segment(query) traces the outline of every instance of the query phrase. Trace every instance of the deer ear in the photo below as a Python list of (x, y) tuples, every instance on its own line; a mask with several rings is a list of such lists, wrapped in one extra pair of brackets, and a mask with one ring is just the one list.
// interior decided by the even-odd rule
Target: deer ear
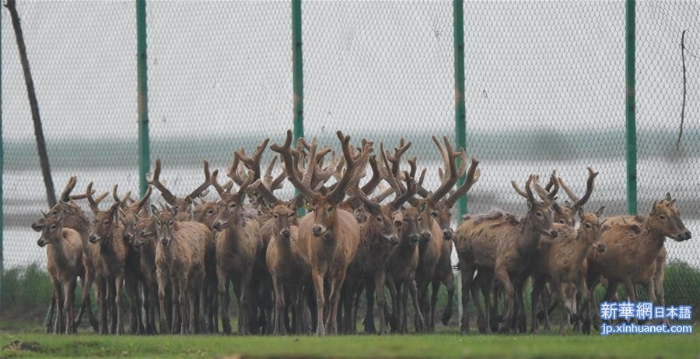
[(596, 212), (597, 217), (602, 217), (604, 209), (605, 209), (605, 206), (601, 206)]
[(581, 207), (579, 207), (577, 211), (577, 213), (580, 219), (583, 220), (584, 214), (583, 208)]
[(425, 211), (426, 207), (427, 209), (427, 204), (426, 202), (422, 202), (418, 207), (419, 211), (421, 212)]
[(57, 220), (60, 223), (62, 223), (62, 222), (64, 215), (63, 211), (61, 211), (58, 213)]
[(160, 212), (156, 206), (155, 205), (151, 205), (151, 210), (153, 215), (158, 215)]
[(557, 204), (559, 203), (555, 202), (552, 204), (552, 208), (555, 212), (560, 213), (561, 213), (561, 207)]
[(171, 208), (171, 213), (173, 216), (177, 216), (179, 210), (179, 206), (176, 205)]
[(670, 192), (667, 192), (665, 196), (665, 200), (667, 201), (671, 201), (672, 199)]

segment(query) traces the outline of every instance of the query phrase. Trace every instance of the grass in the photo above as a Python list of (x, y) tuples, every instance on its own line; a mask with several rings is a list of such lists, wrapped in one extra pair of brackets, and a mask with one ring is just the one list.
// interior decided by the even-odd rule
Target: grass
[(265, 358), (412, 358), (424, 357), (445, 358), (675, 358), (697, 358), (700, 353), (700, 336), (696, 334), (671, 336), (649, 335), (634, 335), (603, 337), (595, 336), (518, 335), (514, 336), (480, 335), (463, 336), (452, 334), (394, 336), (306, 337), (250, 337), (198, 336), (187, 337), (171, 336), (139, 337), (130, 336), (116, 337), (103, 337), (95, 335), (64, 336), (8, 333), (0, 334), (0, 347), (4, 348), (12, 341), (35, 342), (33, 350), (15, 350), (3, 349), (0, 353), (0, 358), (94, 357), (107, 358), (131, 357), (170, 358), (254, 357)]

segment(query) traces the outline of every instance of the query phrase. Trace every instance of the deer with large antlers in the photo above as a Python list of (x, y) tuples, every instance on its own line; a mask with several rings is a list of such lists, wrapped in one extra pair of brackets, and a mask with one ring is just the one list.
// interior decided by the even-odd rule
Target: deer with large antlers
[[(80, 325), (85, 310), (87, 310), (89, 321), (96, 332), (99, 324), (93, 313), (91, 308), (89, 292), (92, 287), (94, 279), (94, 268), (93, 261), (88, 252), (89, 236), (92, 224), (90, 220), (82, 209), (72, 201), (86, 198), (87, 194), (71, 194), (77, 183), (77, 176), (72, 176), (68, 181), (61, 195), (58, 203), (45, 215), (43, 215), (31, 225), (32, 229), (38, 232), (42, 232), (47, 218), (57, 218), (59, 214), (63, 214), (62, 224), (64, 228), (71, 228), (75, 230), (80, 234), (83, 251), (83, 257), (84, 277), (81, 273), (82, 285), (81, 306), (74, 327)], [(53, 293), (50, 301), (49, 314), (46, 319), (46, 329), (47, 333), (53, 331), (51, 325), (56, 306), (57, 298), (57, 293)], [(109, 194), (105, 191), (95, 200), (98, 204)]]
[[(113, 333), (124, 334), (124, 327), (122, 321), (122, 305), (121, 296), (124, 278), (124, 268), (127, 252), (127, 248), (123, 238), (123, 226), (120, 221), (120, 208), (121, 202), (117, 202), (105, 211), (100, 211), (96, 202), (91, 196), (93, 182), (89, 182), (86, 194), (91, 209), (96, 216), (89, 237), (90, 246), (88, 246), (90, 255), (94, 260), (100, 317), (99, 330), (100, 334), (107, 334), (108, 330)], [(109, 311), (110, 322), (109, 330), (107, 325), (108, 311)], [(131, 193), (127, 193), (123, 199), (127, 199)]]
[[(508, 216), (474, 216), (462, 222), (456, 232), (455, 241), (459, 256), (463, 290), (462, 304), (464, 308), (461, 328), (463, 335), (469, 331), (468, 313), (467, 304), (475, 269), (492, 271), (501, 284), (506, 295), (505, 313), (500, 330), (505, 332), (511, 328), (515, 304), (524, 309), (521, 298), (523, 284), (526, 279), (525, 273), (531, 256), (536, 251), (541, 233), (554, 238), (559, 234), (552, 228), (552, 215), (551, 206), (556, 190), (540, 202), (533, 195), (532, 186), (538, 188), (538, 193), (546, 192), (543, 188), (539, 188), (538, 178), (531, 174), (526, 183), (526, 191), (522, 191), (514, 181), (510, 182), (518, 194), (525, 194), (529, 208), (524, 218), (514, 224), (508, 220)], [(478, 324), (488, 332), (488, 300), (486, 311), (481, 308), (479, 301), (475, 300), (479, 317)], [(516, 297), (519, 302), (515, 303)]]
[[(386, 204), (380, 204), (376, 197), (372, 199), (368, 198), (366, 192), (371, 192), (381, 179), (377, 164), (376, 158), (371, 158), (371, 166), (373, 170), (373, 176), (367, 184), (360, 189), (358, 181), (354, 182), (353, 197), (363, 204), (368, 216), (367, 220), (360, 224), (361, 240), (355, 258), (349, 266), (346, 281), (347, 297), (342, 299), (345, 303), (344, 332), (354, 333), (356, 310), (353, 306), (353, 299), (356, 307), (358, 299), (353, 294), (359, 291), (359, 287), (364, 283), (366, 294), (367, 309), (364, 324), (366, 333), (375, 333), (374, 318), (374, 296), (376, 291), (378, 311), (380, 322), (379, 334), (386, 334), (386, 302), (384, 291), (386, 280), (386, 265), (394, 249), (400, 241), (393, 222), (393, 213), (401, 208), (406, 201), (414, 195), (415, 189), (398, 192), (394, 200)], [(412, 175), (406, 174), (406, 180), (411, 187), (416, 166), (412, 166)], [(395, 180), (392, 176), (388, 181)]]
[[(533, 257), (531, 268), (533, 281), (532, 298), (533, 319), (539, 317), (534, 314), (538, 304), (542, 301), (545, 329), (549, 329), (550, 325), (549, 318), (549, 311), (553, 310), (555, 306), (548, 310), (547, 296), (544, 296), (545, 284), (548, 280), (551, 270), (557, 272), (564, 264), (560, 264), (555, 268), (549, 268), (546, 264), (551, 256), (558, 256), (552, 253), (577, 251), (574, 256), (577, 260), (574, 265), (568, 260), (566, 264), (575, 267), (579, 272), (581, 277), (585, 277), (586, 263), (584, 253), (588, 253), (589, 246), (581, 245), (580, 241), (569, 240), (565, 246), (552, 251), (550, 246), (545, 247)], [(572, 202), (566, 201), (561, 207), (557, 202), (552, 203), (553, 215), (553, 225), (561, 234), (566, 233), (562, 238), (572, 238), (575, 222), (575, 216), (589, 200), (594, 188), (594, 181), (598, 173), (587, 167), (588, 177), (586, 184), (586, 191), (583, 197), (579, 197), (569, 188), (561, 177), (556, 176), (556, 171), (553, 172), (545, 189), (549, 191), (556, 181), (559, 186), (568, 196)], [(536, 320), (533, 320), (531, 330), (536, 333), (538, 324)], [(546, 241), (549, 237), (543, 235), (541, 239)], [(565, 281), (562, 285), (568, 285), (570, 281)], [(566, 266), (567, 270), (572, 268)]]
[(211, 184), (209, 165), (208, 161), (203, 161), (205, 181), (189, 194), (182, 198), (175, 196), (165, 185), (160, 179), (161, 167), (161, 160), (160, 158), (156, 160), (152, 176), (147, 177), (148, 183), (160, 191), (163, 198), (170, 206), (178, 208), (178, 220), (186, 221), (191, 219), (191, 207), (195, 199), (204, 193), (204, 192)]
[[(130, 300), (131, 321), (130, 334), (146, 334), (147, 330), (144, 326), (141, 313), (141, 298), (139, 294), (139, 284), (143, 284), (144, 301), (146, 313), (149, 313), (149, 291), (146, 287), (146, 281), (140, 270), (141, 255), (140, 250), (134, 246), (134, 242), (136, 235), (136, 224), (142, 216), (147, 216), (148, 212), (145, 209), (152, 192), (152, 188), (150, 185), (142, 198), (124, 207), (120, 217), (120, 220), (123, 226), (123, 238), (127, 246), (127, 254), (125, 262), (125, 283), (127, 294)], [(113, 187), (113, 197), (120, 198), (117, 193), (117, 186)]]
[(228, 293), (228, 283), (232, 281), (234, 289), (238, 302), (238, 318), (239, 333), (243, 335), (250, 334), (251, 299), (253, 291), (252, 283), (254, 272), (258, 267), (258, 261), (262, 248), (260, 225), (256, 220), (247, 218), (243, 214), (243, 204), (246, 194), (246, 188), (252, 183), (253, 177), (251, 173), (236, 192), (232, 192), (232, 187), (227, 190), (217, 182), (218, 169), (212, 173), (212, 184), (221, 197), (218, 215), (212, 226), (216, 232), (216, 263), (219, 299), (219, 307), (224, 333), (231, 334), (231, 328), (228, 313), (229, 298)]
[[(451, 189), (466, 172), (468, 162), (465, 150), (454, 153), (447, 137), (443, 138), (445, 146), (441, 145), (437, 137), (433, 136), (433, 140), (441, 154), (445, 168), (444, 176), (440, 176), (442, 183), (433, 194), (421, 187), (418, 192), (424, 199), (420, 200), (418, 206), (422, 213), (425, 221), (430, 223), (430, 236), (436, 240), (421, 245), (421, 263), (417, 272), (417, 279), (420, 298), (426, 321), (427, 331), (434, 332), (437, 297), (440, 284), (444, 282), (448, 293), (448, 301), (441, 321), (446, 325), (452, 314), (452, 304), (454, 289), (454, 282), (451, 263), (453, 231), (451, 227), (451, 209), (459, 198), (467, 193), (480, 177), (480, 170), (477, 168), (479, 161), (473, 158), (466, 179), (454, 192), (450, 193)], [(432, 283), (432, 295), (428, 303), (427, 292), (429, 283)], [(459, 170), (456, 167), (455, 157), (460, 157), (461, 161)]]
[(272, 211), (272, 217), (265, 225), (272, 234), (265, 256), (266, 265), (271, 277), (275, 301), (273, 323), (273, 335), (285, 335), (287, 331), (287, 323), (288, 319), (285, 311), (287, 304), (286, 299), (291, 301), (293, 310), (293, 332), (302, 335), (305, 322), (302, 319), (304, 310), (303, 291), (304, 286), (310, 273), (310, 267), (308, 263), (298, 240), (298, 225), (296, 215), (297, 210), (302, 204), (302, 197), (298, 196), (288, 202), (284, 202), (274, 195), (271, 188), (269, 188), (259, 179), (249, 187), (258, 193), (267, 203), (274, 204)]
[[(359, 225), (353, 214), (338, 208), (345, 195), (345, 191), (355, 171), (355, 161), (349, 149), (349, 138), (338, 131), (337, 135), (341, 142), (345, 161), (347, 167), (341, 179), (329, 193), (325, 187), (316, 192), (311, 186), (311, 180), (316, 168), (316, 149), (312, 144), (308, 168), (301, 179), (291, 153), (292, 133), (290, 129), (285, 142), (282, 146), (275, 144), (270, 148), (282, 155), (289, 181), (296, 187), (313, 208), (313, 211), (302, 218), (299, 224), (299, 243), (305, 251), (311, 265), (312, 278), (316, 294), (317, 316), (316, 334), (325, 335), (327, 325), (329, 333), (337, 334), (337, 314), (339, 297), (348, 265), (353, 259), (360, 241)], [(330, 279), (330, 293), (328, 300), (330, 312), (324, 326), (324, 309), (326, 302), (324, 283), (326, 278)], [(362, 152), (368, 156), (372, 147), (366, 143)]]
[[(161, 308), (161, 319), (165, 318), (165, 289), (168, 278), (173, 288), (173, 305), (180, 308), (181, 325), (180, 334), (194, 334), (198, 331), (197, 308), (197, 297), (199, 297), (199, 313), (204, 313), (203, 287), (205, 274), (205, 257), (206, 245), (211, 237), (211, 231), (203, 224), (189, 221), (183, 222), (176, 220), (176, 213), (165, 211), (159, 211), (157, 207), (151, 206), (155, 218), (157, 239), (158, 243), (156, 247), (156, 261), (159, 290), (159, 300)], [(160, 325), (163, 332), (164, 325)], [(168, 334), (167, 327), (164, 332)], [(172, 328), (173, 332), (178, 328)]]

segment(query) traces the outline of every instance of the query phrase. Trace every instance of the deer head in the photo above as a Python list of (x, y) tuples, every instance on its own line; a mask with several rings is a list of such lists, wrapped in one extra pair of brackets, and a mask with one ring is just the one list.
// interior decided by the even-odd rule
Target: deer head
[[(554, 199), (554, 195), (548, 192), (538, 184), (539, 177), (534, 175), (530, 175), (526, 183), (526, 191), (521, 190), (515, 181), (510, 181), (516, 192), (527, 199), (529, 209), (522, 223), (524, 227), (527, 226), (542, 234), (555, 238), (559, 235), (556, 230), (552, 229), (552, 213), (551, 206)], [(534, 186), (539, 194), (548, 193), (544, 195), (541, 202), (535, 199), (531, 186)], [(554, 186), (558, 186), (556, 180)]]
[(62, 240), (63, 236), (63, 212), (59, 212), (56, 217), (51, 217), (47, 215), (44, 216), (45, 224), (41, 231), (41, 235), (37, 242), (40, 247), (44, 247), (49, 244), (58, 241)]
[(685, 226), (681, 219), (680, 213), (676, 205), (676, 200), (671, 198), (670, 193), (667, 193), (665, 199), (659, 202), (654, 202), (650, 213), (645, 222), (647, 228), (662, 235), (679, 242), (691, 239), (691, 233)]

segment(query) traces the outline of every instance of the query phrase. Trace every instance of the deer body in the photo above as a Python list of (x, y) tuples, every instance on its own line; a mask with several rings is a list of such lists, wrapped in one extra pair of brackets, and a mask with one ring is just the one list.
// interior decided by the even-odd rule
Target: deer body
[[(57, 302), (58, 312), (54, 329), (56, 334), (64, 327), (66, 334), (75, 333), (73, 301), (77, 278), (83, 272), (82, 261), (83, 252), (81, 238), (78, 232), (69, 228), (63, 228), (61, 222), (63, 217), (61, 213), (57, 218), (48, 218), (42, 231), (42, 235), (38, 242), (39, 246), (47, 246), (47, 268), (50, 275), (54, 294)], [(61, 301), (61, 289), (63, 293), (64, 301)], [(64, 306), (66, 310), (67, 318), (64, 317)]]

